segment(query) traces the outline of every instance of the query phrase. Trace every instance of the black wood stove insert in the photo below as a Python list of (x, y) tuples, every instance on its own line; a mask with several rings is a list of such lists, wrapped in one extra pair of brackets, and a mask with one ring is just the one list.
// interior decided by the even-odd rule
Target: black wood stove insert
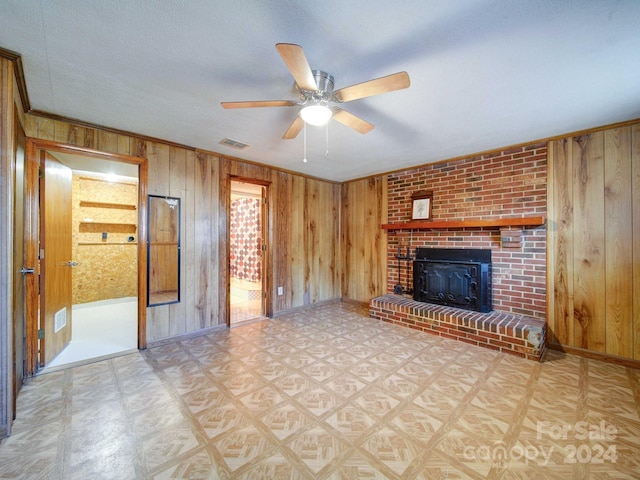
[(443, 305), (481, 312), (488, 312), (492, 311), (491, 292), (491, 250), (481, 249), (417, 248), (416, 257), (413, 263), (413, 298), (417, 301)]

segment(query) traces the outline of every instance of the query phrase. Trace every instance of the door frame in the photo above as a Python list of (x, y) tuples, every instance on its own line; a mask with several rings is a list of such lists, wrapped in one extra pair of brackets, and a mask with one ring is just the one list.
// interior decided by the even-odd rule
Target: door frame
[(25, 265), (35, 265), (35, 275), (27, 275), (26, 292), (27, 299), (26, 314), (25, 377), (34, 375), (40, 367), (38, 347), (39, 303), (38, 291), (40, 271), (39, 260), (39, 170), (40, 160), (45, 151), (82, 155), (98, 159), (133, 164), (138, 166), (138, 308), (138, 349), (146, 349), (146, 300), (147, 278), (147, 208), (146, 203), (148, 179), (148, 162), (146, 158), (112, 153), (60, 143), (55, 141), (27, 138), (25, 175), (26, 179), (25, 202)]
[(14, 164), (13, 189), (13, 250), (14, 254), (13, 275), (13, 290), (12, 295), (13, 303), (11, 320), (13, 327), (12, 338), (8, 339), (12, 344), (12, 397), (10, 422), (16, 418), (17, 406), (17, 397), (24, 380), (25, 351), (26, 305), (27, 298), (25, 285), (28, 277), (35, 274), (24, 271), (31, 266), (26, 264), (24, 236), (25, 226), (26, 156), (26, 134), (16, 110), (14, 114), (14, 126), (15, 124), (13, 151)]
[(226, 187), (227, 197), (225, 201), (227, 205), (226, 220), (226, 238), (227, 279), (226, 286), (227, 310), (226, 325), (231, 328), (231, 312), (230, 305), (231, 301), (230, 270), (230, 237), (231, 233), (230, 229), (231, 207), (231, 183), (236, 182), (247, 183), (263, 187), (263, 197), (264, 201), (261, 205), (261, 219), (262, 241), (264, 248), (262, 252), (262, 315), (271, 318), (273, 314), (272, 309), (272, 297), (271, 293), (272, 275), (272, 269), (270, 260), (271, 256), (271, 237), (270, 190), (271, 182), (248, 177), (244, 177), (230, 174), (227, 177), (227, 183)]

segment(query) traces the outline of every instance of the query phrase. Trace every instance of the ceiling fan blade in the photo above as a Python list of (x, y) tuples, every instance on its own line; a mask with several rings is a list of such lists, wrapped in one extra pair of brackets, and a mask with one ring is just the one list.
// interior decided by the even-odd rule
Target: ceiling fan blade
[(298, 105), (295, 102), (286, 100), (272, 100), (270, 101), (249, 101), (227, 102), (221, 102), (221, 106), (226, 109), (254, 108), (261, 107), (285, 107)]
[(337, 121), (348, 127), (352, 128), (362, 134), (366, 134), (374, 128), (374, 125), (351, 113), (339, 108), (336, 108), (332, 118)]
[(340, 89), (335, 92), (335, 97), (342, 102), (346, 102), (366, 97), (398, 90), (410, 87), (410, 79), (406, 71), (393, 74), (364, 82)]
[(276, 44), (276, 48), (290, 71), (297, 84), (301, 89), (306, 90), (314, 91), (318, 89), (316, 82), (303, 50), (299, 45), (283, 43)]
[(291, 139), (295, 138), (302, 129), (304, 125), (304, 122), (300, 116), (296, 116), (295, 120), (293, 122), (283, 136), (282, 139)]

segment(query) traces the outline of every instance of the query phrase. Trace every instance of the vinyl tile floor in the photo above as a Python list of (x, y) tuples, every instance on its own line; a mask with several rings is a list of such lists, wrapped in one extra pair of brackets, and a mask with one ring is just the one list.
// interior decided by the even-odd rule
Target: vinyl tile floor
[(261, 301), (262, 286), (261, 282), (251, 282), (233, 277), (231, 277), (230, 290), (230, 320), (231, 326), (235, 326), (244, 322), (254, 320), (262, 317), (262, 299)]
[(149, 349), (145, 351), (35, 377), (22, 387), (12, 436), (0, 442), (0, 478), (49, 479), (499, 479), (628, 479), (640, 477), (640, 371), (551, 351), (544, 363), (534, 362), (367, 318), (360, 307), (338, 302)]

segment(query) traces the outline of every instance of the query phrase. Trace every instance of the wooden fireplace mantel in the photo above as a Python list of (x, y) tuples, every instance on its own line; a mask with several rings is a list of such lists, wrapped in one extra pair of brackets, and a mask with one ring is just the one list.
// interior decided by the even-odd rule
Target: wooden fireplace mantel
[(544, 225), (546, 220), (545, 216), (530, 216), (526, 217), (506, 217), (491, 219), (446, 220), (429, 221), (429, 220), (412, 221), (400, 223), (382, 224), (381, 228), (388, 231), (393, 230), (426, 229), (444, 229), (455, 228), (478, 227), (498, 227), (521, 226), (539, 226)]

